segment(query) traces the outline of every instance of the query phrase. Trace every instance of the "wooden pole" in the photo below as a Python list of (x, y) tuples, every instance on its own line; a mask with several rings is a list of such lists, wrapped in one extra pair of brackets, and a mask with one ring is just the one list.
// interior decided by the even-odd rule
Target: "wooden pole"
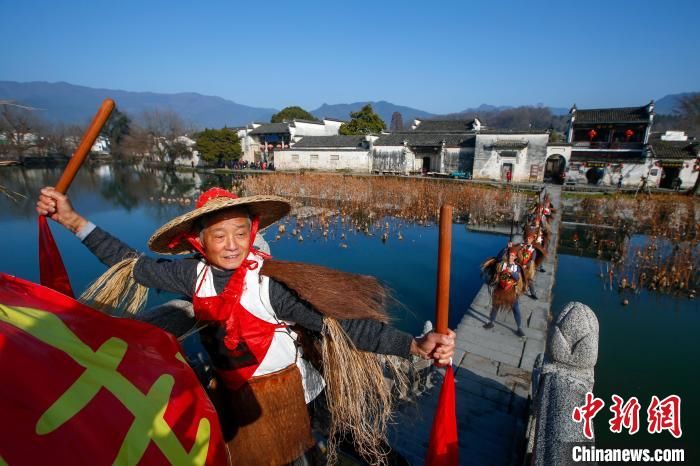
[(84, 134), (79, 146), (73, 154), (69, 162), (55, 187), (58, 192), (65, 194), (77, 173), (90, 151), (104, 125), (115, 107), (115, 102), (111, 99), (107, 98), (103, 102), (92, 122)]
[(439, 231), (438, 264), (436, 306), (436, 332), (444, 334), (448, 334), (449, 289), (450, 285), (450, 266), (451, 244), (451, 229), (452, 225), (453, 209), (451, 205), (445, 204), (440, 208)]

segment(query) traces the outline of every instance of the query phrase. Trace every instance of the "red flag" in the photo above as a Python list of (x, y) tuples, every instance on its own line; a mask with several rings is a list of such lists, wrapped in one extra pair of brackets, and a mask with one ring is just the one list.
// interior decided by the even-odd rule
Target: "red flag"
[(40, 280), (41, 284), (51, 288), (70, 297), (74, 297), (67, 272), (64, 265), (59, 251), (47, 222), (46, 217), (42, 215), (38, 217), (39, 231), (39, 258)]
[(54, 290), (0, 273), (0, 372), (3, 376), (0, 386), (0, 465), (102, 465), (127, 464), (148, 466), (173, 465), (209, 466), (227, 464), (227, 458), (216, 412), (192, 370), (185, 361), (175, 337), (153, 326), (135, 320), (115, 318), (98, 312)]
[(432, 427), (425, 464), (427, 466), (454, 466), (458, 465), (458, 444), (457, 427), (455, 407), (455, 384), (452, 366), (450, 365), (446, 370)]

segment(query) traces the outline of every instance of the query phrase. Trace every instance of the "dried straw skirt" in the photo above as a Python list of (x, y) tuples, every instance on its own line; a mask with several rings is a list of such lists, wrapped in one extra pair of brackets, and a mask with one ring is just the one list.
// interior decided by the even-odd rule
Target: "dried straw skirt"
[(285, 369), (266, 375), (252, 378), (242, 389), (226, 392), (226, 419), (221, 419), (225, 430), (234, 435), (227, 443), (233, 465), (255, 466), (260, 465), (278, 466), (292, 462), (312, 446), (314, 442), (311, 433), (311, 426), (305, 401), (300, 371), (295, 363)]
[[(526, 280), (528, 283), (534, 280), (536, 272), (536, 267), (535, 260), (530, 260), (530, 262), (524, 267), (525, 271)], [(540, 255), (538, 255), (539, 259)]]

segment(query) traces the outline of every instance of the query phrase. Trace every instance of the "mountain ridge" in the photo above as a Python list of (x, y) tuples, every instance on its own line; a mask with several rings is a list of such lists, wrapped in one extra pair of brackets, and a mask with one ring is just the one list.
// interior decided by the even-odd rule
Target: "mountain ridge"
[[(134, 117), (146, 110), (160, 109), (173, 111), (179, 114), (185, 121), (198, 128), (232, 126), (242, 126), (252, 122), (268, 122), (277, 109), (244, 105), (218, 96), (212, 96), (194, 92), (160, 93), (149, 91), (131, 91), (83, 86), (62, 81), (53, 83), (44, 81), (21, 82), (0, 80), (0, 99), (13, 100), (37, 108), (41, 117), (51, 123), (57, 122), (82, 124), (90, 120), (104, 98), (111, 97), (117, 102), (119, 109)], [(404, 126), (408, 126), (414, 118), (426, 119), (497, 112), (518, 107), (515, 106), (497, 106), (486, 104), (445, 115), (438, 114), (407, 106), (395, 104), (384, 100), (331, 104), (325, 103), (309, 112), (318, 118), (328, 117), (349, 121), (351, 112), (357, 111), (366, 104), (370, 104), (389, 127), (393, 113), (397, 111), (402, 114)], [(656, 101), (656, 112), (660, 114), (672, 114), (680, 98), (693, 92), (667, 95)], [(554, 116), (567, 115), (569, 108), (548, 107)]]

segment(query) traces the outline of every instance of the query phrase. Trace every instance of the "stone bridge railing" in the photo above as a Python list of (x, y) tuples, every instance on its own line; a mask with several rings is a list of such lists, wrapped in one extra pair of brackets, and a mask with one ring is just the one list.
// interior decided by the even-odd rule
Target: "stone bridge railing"
[(545, 354), (538, 355), (533, 371), (532, 396), (533, 402), (528, 431), (528, 448), (529, 464), (536, 466), (567, 465), (572, 463), (572, 443), (593, 443), (584, 437), (582, 426), (571, 419), (574, 407), (584, 405), (586, 392), (593, 392), (594, 378), (594, 369), (598, 353), (599, 329), (598, 321), (593, 311), (587, 306), (578, 302), (568, 303), (550, 326)]

